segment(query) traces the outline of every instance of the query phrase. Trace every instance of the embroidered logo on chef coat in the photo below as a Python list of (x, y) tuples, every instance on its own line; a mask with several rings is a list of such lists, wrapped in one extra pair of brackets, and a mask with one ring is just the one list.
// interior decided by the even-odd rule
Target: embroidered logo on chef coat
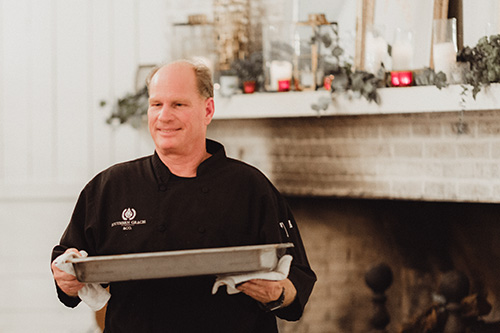
[(122, 211), (121, 218), (122, 216), (122, 221), (118, 221), (111, 223), (111, 227), (121, 226), (123, 231), (124, 230), (131, 230), (134, 226), (146, 224), (146, 220), (135, 220), (136, 214), (137, 216), (137, 211), (133, 208), (128, 207), (130, 208), (126, 208)]

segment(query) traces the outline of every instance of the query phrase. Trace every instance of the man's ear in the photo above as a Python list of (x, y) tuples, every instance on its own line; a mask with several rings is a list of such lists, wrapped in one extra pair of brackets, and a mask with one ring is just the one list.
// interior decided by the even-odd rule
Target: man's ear
[(214, 99), (211, 97), (210, 97), (206, 99), (205, 104), (205, 112), (206, 125), (208, 125), (211, 121), (214, 115), (215, 109), (214, 103)]

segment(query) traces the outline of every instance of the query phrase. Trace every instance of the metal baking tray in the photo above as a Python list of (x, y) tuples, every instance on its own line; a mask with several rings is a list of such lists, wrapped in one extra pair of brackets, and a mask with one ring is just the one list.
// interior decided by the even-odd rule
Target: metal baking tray
[(275, 268), (280, 257), (285, 253), (286, 248), (293, 247), (293, 243), (257, 245), (189, 250), (155, 252), (99, 256), (73, 258), (69, 261), (73, 264), (78, 281), (89, 283), (103, 283), (120, 281), (204, 275), (212, 275), (258, 271), (269, 271)]

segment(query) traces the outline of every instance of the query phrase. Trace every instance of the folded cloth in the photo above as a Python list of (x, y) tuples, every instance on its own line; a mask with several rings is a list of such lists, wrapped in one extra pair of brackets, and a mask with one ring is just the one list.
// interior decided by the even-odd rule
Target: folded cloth
[(235, 294), (241, 291), (235, 288), (238, 284), (254, 279), (260, 279), (278, 281), (287, 278), (290, 268), (291, 263), (293, 259), (292, 256), (287, 254), (281, 257), (277, 265), (273, 271), (259, 271), (247, 273), (232, 275), (225, 274), (223, 275), (218, 275), (212, 289), (212, 294), (215, 294), (220, 286), (226, 285), (228, 295), (229, 294)]
[[(87, 283), (83, 288), (78, 291), (78, 295), (82, 301), (86, 303), (93, 311), (97, 311), (104, 307), (111, 296), (109, 292), (98, 283)], [(59, 256), (55, 259), (55, 263), (56, 267), (69, 274), (76, 276), (72, 263), (68, 262), (69, 259), (79, 257), (75, 252), (68, 252)], [(82, 250), (80, 253), (84, 258), (88, 256), (87, 252)]]

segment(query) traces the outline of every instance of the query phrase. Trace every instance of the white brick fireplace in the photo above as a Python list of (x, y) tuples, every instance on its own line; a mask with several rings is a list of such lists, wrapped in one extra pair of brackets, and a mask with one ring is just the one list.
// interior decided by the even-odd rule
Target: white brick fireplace
[(290, 93), (274, 95), (274, 102), (255, 96), (236, 96), (231, 100), (216, 100), (216, 109), (219, 115), (209, 127), (209, 136), (225, 143), (229, 155), (238, 157), (258, 167), (268, 175), (281, 192), (288, 196), (299, 223), (312, 266), (318, 272), (318, 283), (302, 321), (296, 324), (282, 323), (283, 328), (293, 332), (361, 332), (367, 330), (367, 319), (371, 310), (371, 293), (364, 283), (364, 274), (374, 263), (387, 262), (395, 273), (394, 285), (388, 291), (388, 305), (392, 318), (389, 331), (395, 331), (399, 325), (424, 311), (431, 302), (442, 273), (451, 269), (463, 270), (471, 279), (472, 292), (486, 292), (493, 307), (489, 320), (498, 320), (500, 316), (499, 304), (500, 286), (496, 280), (500, 270), (500, 242), (497, 237), (500, 227), (496, 221), (500, 211), (500, 114), (495, 99), (497, 87), (460, 107), (460, 87), (450, 87), (442, 91), (434, 87), (382, 90), (383, 104), (379, 106), (358, 100), (340, 100), (319, 116), (308, 105), (315, 102), (319, 93), (312, 94), (309, 100)]

